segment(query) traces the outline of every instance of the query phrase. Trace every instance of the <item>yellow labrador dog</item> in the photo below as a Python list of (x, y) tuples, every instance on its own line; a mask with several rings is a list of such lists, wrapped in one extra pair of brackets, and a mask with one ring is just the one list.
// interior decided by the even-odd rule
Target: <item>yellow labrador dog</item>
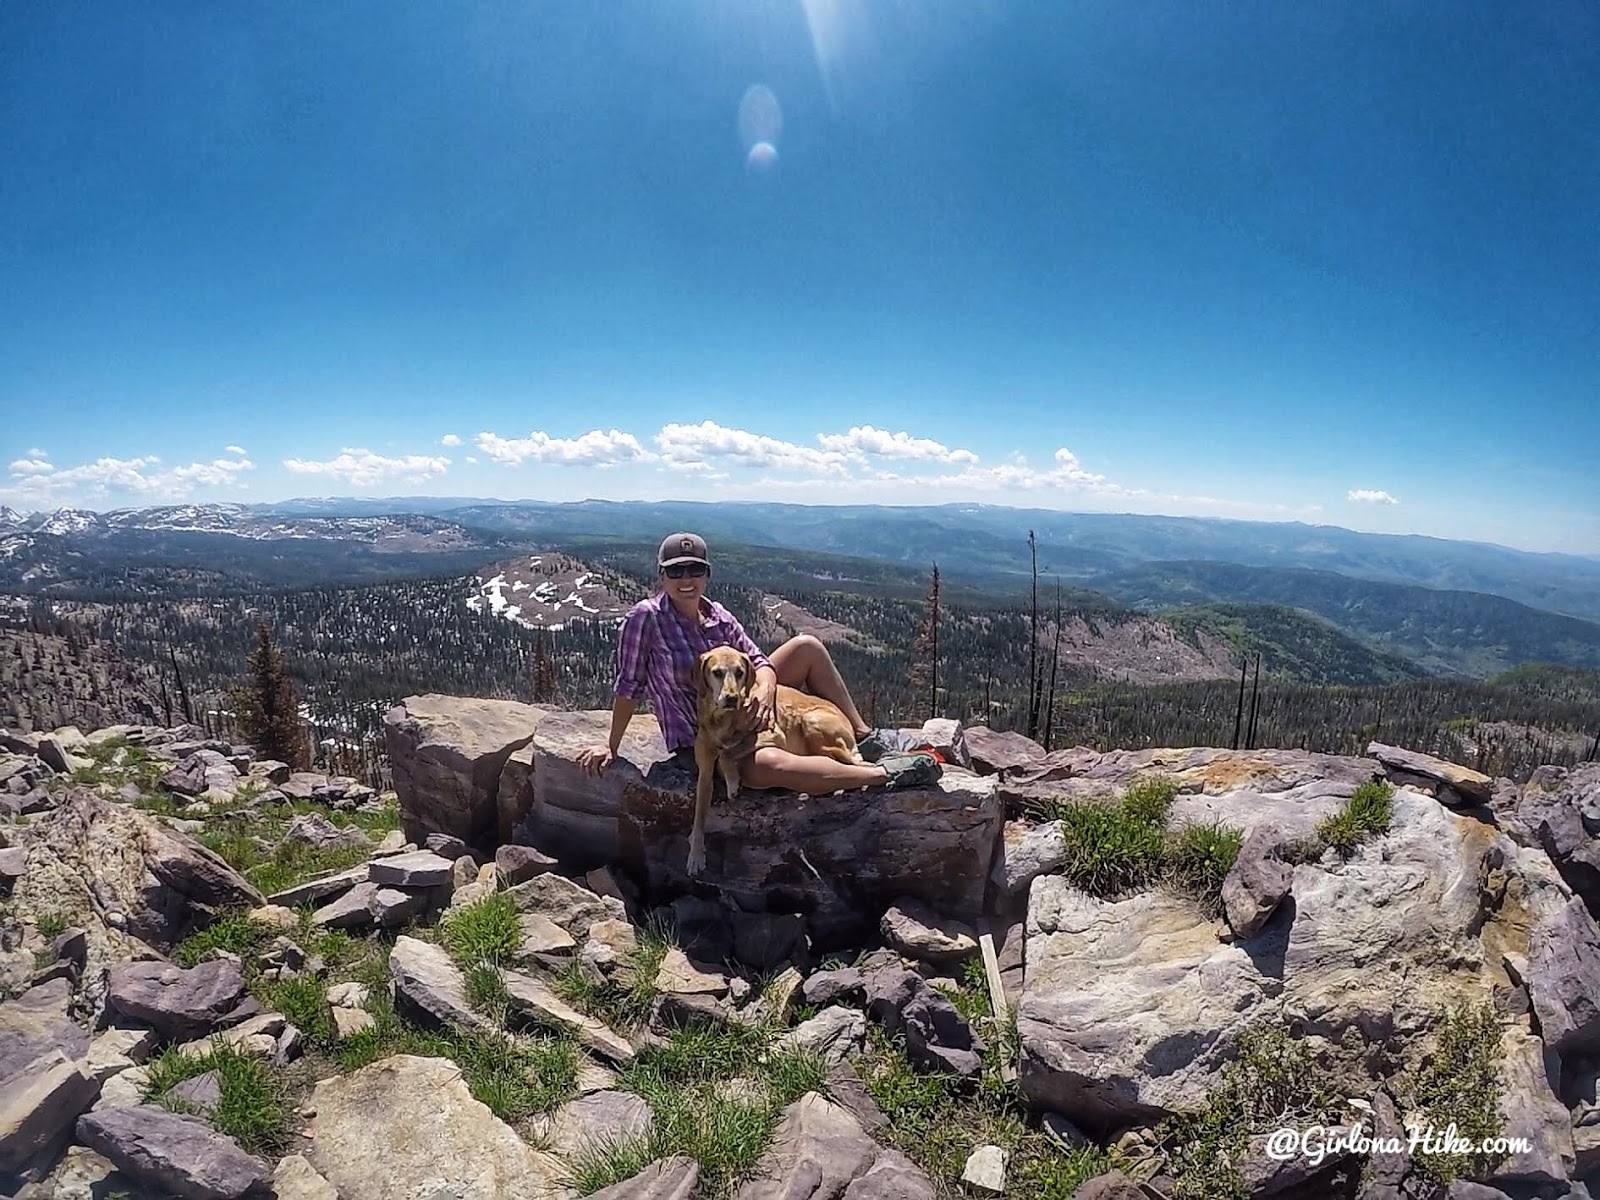
[(741, 765), (760, 747), (775, 746), (797, 755), (824, 755), (844, 763), (863, 764), (850, 723), (833, 703), (781, 684), (777, 687), (773, 727), (759, 731), (753, 729), (744, 710), (756, 677), (750, 657), (731, 647), (716, 647), (702, 655), (696, 665), (697, 733), (694, 749), (698, 776), (687, 869), (689, 876), (698, 878), (705, 870), (705, 825), (712, 797), (715, 770), (720, 770), (730, 800), (739, 794)]

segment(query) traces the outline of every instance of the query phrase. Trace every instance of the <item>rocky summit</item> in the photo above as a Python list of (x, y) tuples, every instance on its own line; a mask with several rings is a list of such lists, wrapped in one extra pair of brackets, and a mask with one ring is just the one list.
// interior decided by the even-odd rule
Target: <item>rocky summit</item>
[(664, 758), (652, 719), (636, 717), (614, 768), (596, 779), (577, 768), (577, 752), (602, 736), (607, 715), (436, 695), (407, 699), (385, 721), (393, 790), (287, 768), (191, 727), (0, 734), (0, 954), (0, 1194), (21, 1197), (630, 1200), (943, 1200), (948, 1197), (1584, 1200), (1600, 1179), (1600, 764), (1541, 768), (1522, 784), (1386, 743), (1348, 757), (1284, 750), (1045, 750), (1017, 733), (934, 721), (903, 738), (938, 748), (948, 767), (936, 787), (816, 797), (752, 791), (712, 805), (704, 878), (684, 873), (694, 782)]

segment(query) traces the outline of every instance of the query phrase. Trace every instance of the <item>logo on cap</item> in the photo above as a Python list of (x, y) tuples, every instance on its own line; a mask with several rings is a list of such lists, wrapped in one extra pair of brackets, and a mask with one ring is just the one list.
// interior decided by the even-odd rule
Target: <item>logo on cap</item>
[(681, 541), (680, 546), (681, 551), (685, 553), (689, 553), (693, 551), (694, 547), (694, 543), (692, 539), (688, 537), (684, 537)]

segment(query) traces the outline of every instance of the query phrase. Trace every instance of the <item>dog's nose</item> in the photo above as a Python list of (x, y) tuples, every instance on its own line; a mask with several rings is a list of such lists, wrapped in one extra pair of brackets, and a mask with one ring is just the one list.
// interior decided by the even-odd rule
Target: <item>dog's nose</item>
[(721, 706), (731, 708), (736, 707), (738, 703), (738, 697), (734, 696), (725, 696), (720, 699)]

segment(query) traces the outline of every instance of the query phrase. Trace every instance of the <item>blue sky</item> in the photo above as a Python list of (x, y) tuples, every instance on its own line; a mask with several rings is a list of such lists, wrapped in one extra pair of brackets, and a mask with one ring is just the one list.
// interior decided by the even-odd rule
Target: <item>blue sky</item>
[(547, 498), (704, 496), (911, 503), (951, 500), (1321, 522), (1600, 554), (1600, 66), (1600, 11), (1591, 4), (843, 4), (835, 0), (567, 5), (4, 5), (0, 18), (0, 501), (24, 508), (417, 493)]

